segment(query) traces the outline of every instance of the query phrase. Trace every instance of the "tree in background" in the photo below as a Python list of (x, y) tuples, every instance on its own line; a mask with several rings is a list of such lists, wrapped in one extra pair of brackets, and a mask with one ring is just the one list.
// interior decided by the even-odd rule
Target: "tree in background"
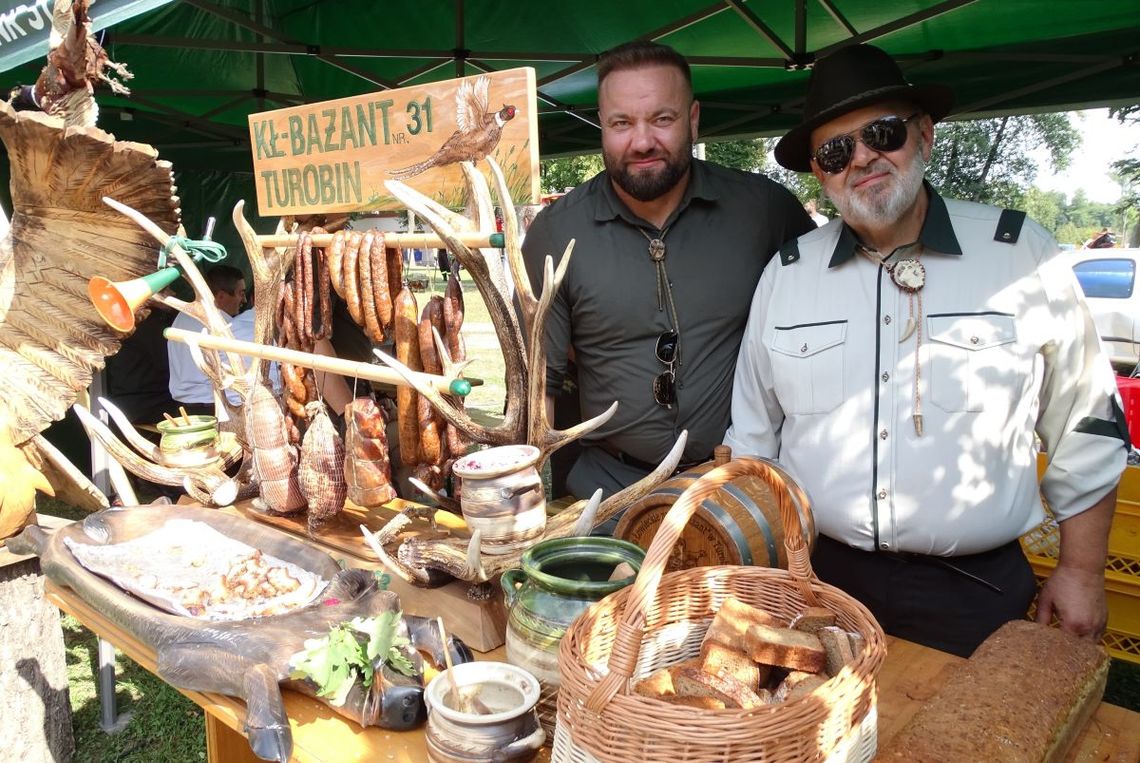
[(1021, 207), (1039, 168), (1031, 155), (1039, 146), (1047, 149), (1054, 171), (1066, 168), (1081, 139), (1065, 113), (1051, 113), (943, 123), (939, 125), (927, 176), (933, 185), (948, 197), (1010, 207)]
[(705, 159), (714, 163), (748, 172), (765, 171), (771, 141), (767, 139), (757, 138), (744, 140), (710, 142), (705, 144)]
[[(1126, 235), (1127, 246), (1140, 247), (1140, 145), (1132, 147), (1128, 156), (1112, 164), (1112, 177), (1121, 185), (1122, 195), (1115, 209), (1120, 215), (1123, 223), (1121, 233)], [(1118, 119), (1123, 123), (1140, 126), (1140, 103), (1127, 106), (1110, 109), (1110, 115)]]
[(1082, 188), (1077, 188), (1070, 199), (1062, 204), (1056, 227), (1051, 227), (1042, 223), (1059, 243), (1080, 246), (1103, 228), (1119, 229), (1113, 220), (1117, 217), (1113, 204), (1092, 201)]
[(547, 193), (557, 193), (566, 191), (593, 177), (605, 167), (600, 153), (545, 159), (540, 161), (540, 181), (542, 192)]

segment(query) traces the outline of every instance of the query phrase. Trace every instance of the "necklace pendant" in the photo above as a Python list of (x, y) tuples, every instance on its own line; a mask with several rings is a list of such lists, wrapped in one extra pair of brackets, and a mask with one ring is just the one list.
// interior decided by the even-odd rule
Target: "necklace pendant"
[(893, 282), (903, 291), (907, 293), (916, 293), (924, 287), (926, 275), (924, 266), (916, 259), (909, 258), (897, 261), (889, 270)]
[(923, 414), (914, 414), (913, 419), (916, 436), (921, 437), (923, 434)]
[(653, 262), (659, 262), (664, 259), (666, 252), (666, 247), (664, 241), (659, 238), (654, 238), (649, 240), (648, 252), (650, 257)]
[(904, 330), (898, 341), (901, 343), (905, 341), (913, 335), (917, 327), (917, 323), (913, 317), (908, 317)]

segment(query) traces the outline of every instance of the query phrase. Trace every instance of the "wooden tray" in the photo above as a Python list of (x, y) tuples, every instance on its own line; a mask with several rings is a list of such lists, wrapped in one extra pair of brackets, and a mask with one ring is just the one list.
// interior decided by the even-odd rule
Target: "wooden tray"
[[(408, 508), (416, 508), (418, 504), (397, 498), (382, 507), (367, 508), (348, 503), (344, 509), (325, 523), (313, 535), (309, 533), (305, 514), (286, 516), (270, 515), (254, 507), (251, 501), (241, 501), (233, 507), (244, 516), (268, 524), (293, 535), (311, 539), (323, 545), (367, 562), (379, 564), (380, 559), (366, 543), (359, 528), (362, 523), (371, 531), (377, 532), (398, 513)], [(450, 535), (454, 537), (469, 538), (471, 534), (460, 516), (438, 509), (434, 515), (438, 529), (434, 531), (428, 521), (416, 519), (408, 530), (402, 533), (402, 538), (413, 537), (429, 538)]]
[[(481, 586), (480, 591), (488, 595), (484, 598), (471, 598), (472, 583), (457, 580), (435, 589), (419, 588), (392, 574), (389, 588), (399, 594), (404, 612), (428, 617), (443, 616), (447, 629), (476, 651), (487, 652), (505, 644), (507, 612), (501, 587), (497, 578)], [(352, 567), (381, 568), (381, 561), (364, 541), (359, 529), (360, 523), (376, 532), (399, 512), (417, 504), (397, 498), (383, 507), (366, 508), (351, 504), (321, 527), (316, 535), (309, 535), (304, 514), (287, 517), (269, 515), (254, 508), (251, 501), (244, 501), (222, 510), (234, 512), (303, 539), (330, 552), (344, 554), (344, 563)], [(439, 530), (433, 531), (428, 521), (416, 519), (402, 537), (409, 533), (423, 537), (448, 533), (456, 537), (468, 538), (470, 534), (461, 517), (438, 509), (434, 515)]]

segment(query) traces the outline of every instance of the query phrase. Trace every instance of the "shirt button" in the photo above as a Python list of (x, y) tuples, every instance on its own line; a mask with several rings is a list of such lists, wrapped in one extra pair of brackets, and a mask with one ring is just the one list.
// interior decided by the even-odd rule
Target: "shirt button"
[(884, 488), (878, 492), (877, 496), (881, 501), (881, 499), (885, 499), (887, 496), (887, 492)]
[(880, 431), (879, 435), (881, 440), (886, 440), (888, 436), (888, 430), (884, 429)]
[(884, 324), (889, 325), (891, 322), (891, 318), (888, 314), (888, 316), (885, 316), (883, 320)]
[(880, 546), (880, 549), (885, 551), (890, 549), (890, 547), (889, 543), (885, 542), (881, 542), (879, 548)]
[(882, 382), (886, 383), (889, 379), (890, 378), (888, 372), (883, 372), (881, 376), (881, 378)]

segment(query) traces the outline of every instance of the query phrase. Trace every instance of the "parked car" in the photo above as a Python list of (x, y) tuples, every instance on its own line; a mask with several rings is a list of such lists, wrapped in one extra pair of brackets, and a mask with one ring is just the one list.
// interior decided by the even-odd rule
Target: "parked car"
[(1102, 341), (1114, 365), (1126, 367), (1125, 372), (1131, 372), (1140, 362), (1140, 290), (1137, 286), (1137, 272), (1140, 267), (1140, 248), (1111, 248), (1107, 249), (1083, 249), (1068, 251), (1062, 254), (1072, 265), (1086, 298)]

